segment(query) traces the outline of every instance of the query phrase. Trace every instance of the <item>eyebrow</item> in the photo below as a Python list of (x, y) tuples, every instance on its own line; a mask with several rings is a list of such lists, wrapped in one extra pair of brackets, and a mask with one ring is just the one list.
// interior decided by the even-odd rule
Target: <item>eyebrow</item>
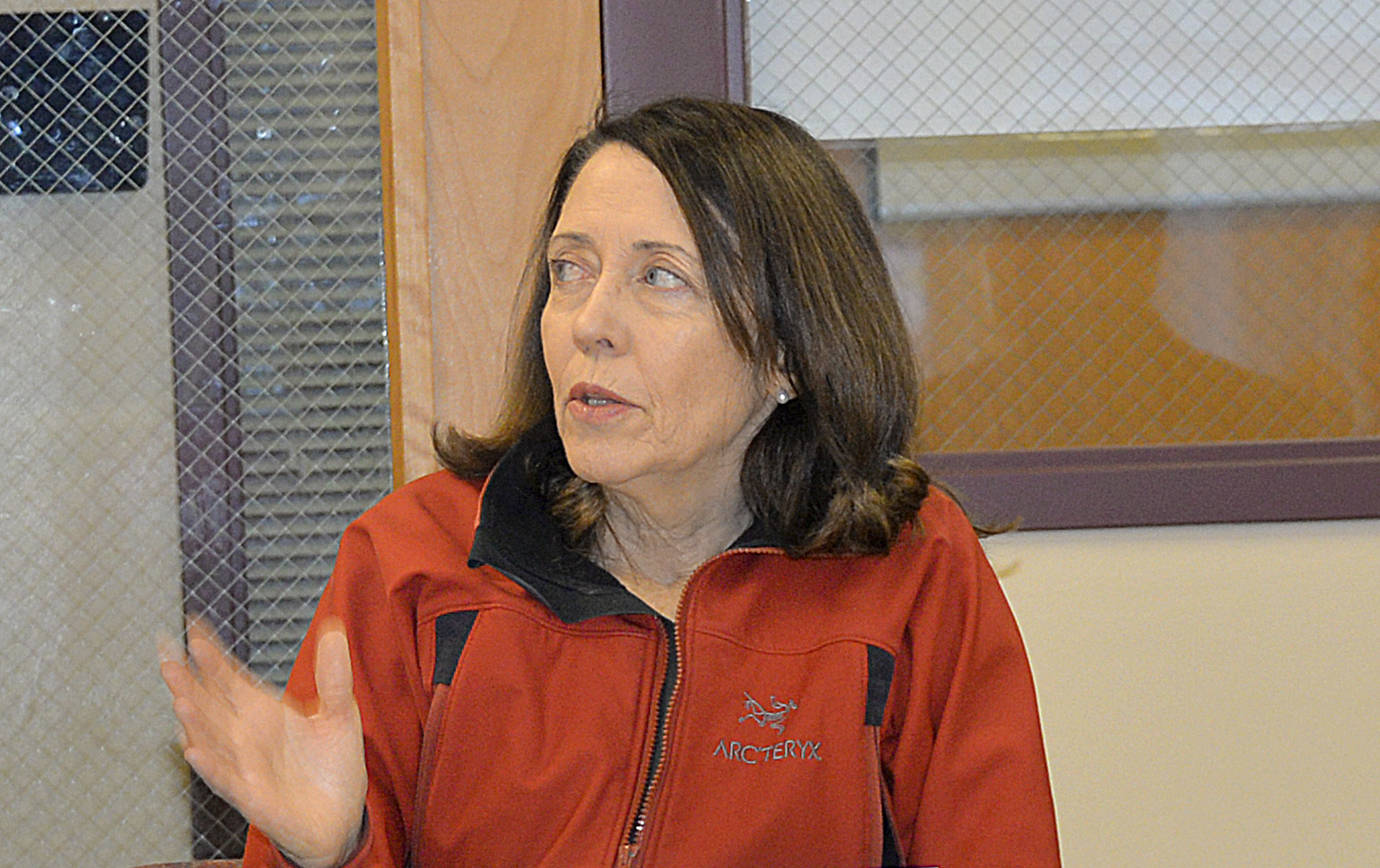
[(666, 242), (661, 242), (644, 240), (635, 242), (633, 246), (635, 250), (668, 250), (678, 252), (693, 261), (698, 262), (700, 258), (691, 251), (677, 244)]
[(566, 231), (568, 232), (554, 233), (548, 241), (548, 246), (553, 242), (557, 240), (567, 240), (582, 244), (593, 244), (592, 237), (584, 233)]
[[(680, 245), (672, 243), (648, 240), (641, 240), (633, 243), (633, 248), (640, 251), (651, 250), (666, 250), (678, 252), (687, 258), (697, 263), (701, 260), (696, 254)], [(585, 233), (568, 231), (552, 235), (548, 245), (557, 240), (566, 240), (581, 244), (593, 245), (593, 237)]]

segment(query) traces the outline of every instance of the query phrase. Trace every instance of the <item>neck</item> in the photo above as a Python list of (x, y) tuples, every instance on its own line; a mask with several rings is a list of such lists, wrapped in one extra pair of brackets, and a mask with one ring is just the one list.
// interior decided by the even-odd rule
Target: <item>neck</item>
[(752, 516), (736, 487), (729, 495), (691, 509), (682, 508), (653, 511), (644, 504), (611, 491), (599, 541), (600, 561), (620, 580), (644, 580), (667, 588), (684, 583), (700, 564), (722, 552), (751, 525)]

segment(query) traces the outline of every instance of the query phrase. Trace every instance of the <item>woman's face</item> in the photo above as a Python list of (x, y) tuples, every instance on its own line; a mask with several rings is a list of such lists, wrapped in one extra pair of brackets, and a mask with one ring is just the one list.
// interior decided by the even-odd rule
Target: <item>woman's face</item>
[(669, 185), (650, 161), (630, 146), (614, 143), (599, 148), (573, 181), (546, 252), (552, 290), (540, 317), (543, 352), (554, 393), (556, 423), (572, 468), (579, 477), (648, 506), (675, 504), (687, 510), (728, 497), (739, 498), (739, 474), (748, 444), (772, 409), (779, 383), (763, 382), (730, 343), (711, 300), (697, 246)]

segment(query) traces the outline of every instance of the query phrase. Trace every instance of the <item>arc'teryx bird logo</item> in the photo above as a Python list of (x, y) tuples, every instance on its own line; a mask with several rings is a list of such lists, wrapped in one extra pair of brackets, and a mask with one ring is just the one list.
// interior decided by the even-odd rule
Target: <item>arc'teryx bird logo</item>
[[(715, 757), (721, 757), (726, 760), (752, 766), (765, 765), (776, 767), (782, 762), (803, 761), (822, 762), (821, 742), (805, 739), (789, 738), (781, 739), (770, 744), (761, 744), (721, 738), (711, 754)], [(787, 716), (798, 708), (795, 700), (778, 701), (774, 695), (769, 697), (768, 708), (755, 700), (747, 691), (743, 691), (747, 713), (738, 719), (739, 724), (751, 720), (762, 728), (769, 727), (783, 735)], [(808, 718), (805, 725), (809, 726)]]
[(773, 694), (769, 699), (769, 703), (772, 707), (771, 711), (767, 710), (746, 691), (744, 692), (747, 713), (738, 719), (739, 724), (750, 719), (756, 722), (759, 727), (770, 727), (780, 733), (784, 733), (786, 716), (799, 706), (792, 700), (783, 703), (776, 700)]

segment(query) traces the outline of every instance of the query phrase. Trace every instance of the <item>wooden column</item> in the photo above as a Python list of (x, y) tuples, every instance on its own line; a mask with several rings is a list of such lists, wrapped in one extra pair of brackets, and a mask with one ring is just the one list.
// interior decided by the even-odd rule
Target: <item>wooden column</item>
[(479, 432), (490, 426), (496, 409), (509, 327), (522, 270), (560, 154), (591, 122), (602, 91), (598, 0), (559, 0), (497, 4), (464, 0), (378, 0), (387, 272), (394, 441), (395, 483), (400, 484), (436, 468), (430, 445), (431, 427), (437, 422)]

